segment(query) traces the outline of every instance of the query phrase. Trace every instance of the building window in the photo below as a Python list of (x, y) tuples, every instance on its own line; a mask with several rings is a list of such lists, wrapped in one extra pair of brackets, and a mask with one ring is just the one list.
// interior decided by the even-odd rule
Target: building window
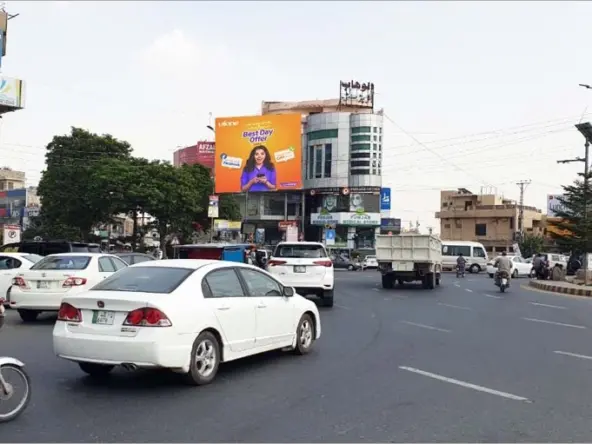
[(379, 142), (382, 142), (382, 136), (379, 136)]
[(369, 150), (371, 149), (371, 145), (369, 144), (355, 144), (351, 146), (351, 150), (352, 152), (365, 150)]
[(13, 182), (8, 182), (8, 190), (12, 190), (14, 189), (14, 185)]
[(285, 212), (285, 201), (284, 203), (285, 193), (276, 193), (276, 194), (263, 195), (264, 203), (263, 210), (263, 214), (267, 216), (284, 216)]
[(315, 163), (314, 161), (315, 169), (315, 178), (322, 178), (323, 167), (322, 156), (322, 147), (320, 146), (316, 146), (315, 149)]
[(310, 179), (314, 178), (314, 157), (315, 147), (313, 146), (309, 146), (308, 151), (308, 178)]
[(373, 127), (372, 130), (373, 133), (376, 133), (377, 132), (377, 128), (375, 127)]
[(351, 175), (370, 175), (370, 170), (368, 169), (361, 169), (357, 170), (351, 170)]
[(324, 153), (324, 177), (326, 178), (330, 178), (331, 176), (332, 162), (332, 144), (325, 144)]
[(351, 136), (351, 141), (354, 142), (358, 142), (369, 141), (371, 140), (371, 136), (369, 135), (357, 135), (355, 136)]
[(351, 133), (353, 134), (366, 133), (370, 133), (371, 131), (371, 127), (363, 126), (365, 127), (352, 127), (351, 129)]
[(379, 128), (379, 133), (382, 134), (382, 127)]
[(338, 129), (328, 129), (326, 130), (322, 130), (314, 131), (307, 133), (307, 138), (309, 141), (323, 139), (333, 138), (337, 138), (338, 136)]
[(370, 161), (368, 160), (354, 160), (356, 161), (351, 161), (351, 167), (369, 167), (370, 165)]
[(475, 227), (475, 235), (478, 236), (486, 236), (486, 224), (476, 224)]
[(369, 154), (371, 153), (352, 153), (350, 156), (351, 159), (369, 159)]

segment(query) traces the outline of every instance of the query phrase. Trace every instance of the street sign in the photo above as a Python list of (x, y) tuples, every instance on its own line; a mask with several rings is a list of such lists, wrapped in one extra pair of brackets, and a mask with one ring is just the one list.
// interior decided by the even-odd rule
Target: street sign
[(380, 197), (380, 210), (383, 211), (390, 211), (391, 209), (391, 188), (381, 188)]
[(16, 243), (20, 242), (21, 234), (21, 230), (20, 226), (16, 225), (4, 225), (3, 230), (3, 243), (5, 244), (12, 243)]
[(334, 229), (326, 229), (325, 232), (325, 241), (326, 245), (334, 245), (335, 243), (335, 241), (336, 233)]
[(219, 216), (219, 196), (215, 195), (211, 195), (209, 196), (208, 217), (211, 218), (218, 218)]

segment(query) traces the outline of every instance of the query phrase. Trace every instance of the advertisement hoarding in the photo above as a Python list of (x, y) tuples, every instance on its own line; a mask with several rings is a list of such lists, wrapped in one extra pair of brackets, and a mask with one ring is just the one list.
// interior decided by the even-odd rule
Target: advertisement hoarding
[(215, 170), (215, 193), (259, 192), (282, 190), (298, 190), (302, 188), (301, 114), (284, 114), (280, 115), (248, 116), (220, 118), (216, 120)]
[(331, 213), (324, 212), (326, 213), (311, 213), (311, 225), (336, 225), (359, 226), (379, 226), (381, 219), (379, 213), (357, 213), (353, 212)]
[(561, 195), (547, 195), (547, 216), (550, 217), (556, 217), (556, 211), (559, 210), (559, 211), (563, 210), (563, 205), (559, 200), (558, 198), (564, 198), (564, 195), (559, 194)]
[(24, 108), (24, 96), (25, 82), (18, 79), (0, 76), (0, 106), (5, 109), (20, 109)]
[(380, 210), (383, 211), (390, 211), (391, 209), (391, 188), (381, 188), (380, 195)]

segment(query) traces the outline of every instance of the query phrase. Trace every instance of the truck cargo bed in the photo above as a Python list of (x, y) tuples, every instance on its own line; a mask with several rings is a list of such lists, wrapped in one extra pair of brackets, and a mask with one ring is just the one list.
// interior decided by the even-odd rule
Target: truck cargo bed
[(442, 259), (442, 245), (441, 240), (437, 237), (432, 235), (410, 234), (402, 234), (400, 235), (380, 235), (376, 236), (376, 256), (378, 262), (386, 262), (401, 261), (421, 263), (441, 263)]

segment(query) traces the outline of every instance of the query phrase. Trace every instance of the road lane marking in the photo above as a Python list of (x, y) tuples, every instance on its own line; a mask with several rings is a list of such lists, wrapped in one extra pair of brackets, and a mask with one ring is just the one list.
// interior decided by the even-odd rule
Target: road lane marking
[(566, 309), (566, 307), (562, 306), (553, 305), (547, 304), (542, 303), (530, 302), (530, 304), (543, 307), (557, 309)]
[(455, 286), (460, 288), (460, 284), (458, 283), (454, 283)]
[(472, 294), (473, 290), (471, 289), (467, 289), (469, 288), (465, 289), (467, 292), (471, 292)]
[(335, 307), (347, 310), (351, 310), (351, 308), (346, 306), (335, 304), (334, 305)]
[(463, 310), (467, 310), (472, 311), (472, 309), (468, 307), (454, 305), (443, 303), (438, 303), (438, 305), (439, 305), (451, 308), (459, 309)]
[(582, 359), (592, 360), (592, 356), (583, 355), (574, 353), (559, 351), (554, 351), (554, 353), (567, 356), (574, 357)]
[(499, 296), (488, 294), (484, 294), (485, 297), (496, 299), (504, 299), (500, 296)]
[(373, 290), (378, 292), (381, 291), (379, 288), (373, 288)]
[(521, 319), (533, 322), (543, 323), (553, 325), (561, 326), (580, 329), (586, 329), (587, 327), (579, 325), (577, 325), (562, 323), (557, 322), (538, 319), (530, 318), (523, 318)]
[(416, 323), (407, 321), (400, 321), (400, 322), (405, 324), (422, 328), (437, 331), (446, 333), (450, 333), (452, 331), (448, 330), (439, 328), (423, 324)]
[(411, 367), (399, 366), (399, 369), (435, 379), (478, 391), (494, 395), (508, 399), (530, 403), (532, 402), (527, 398), (508, 393), (473, 384), (468, 382), (463, 381), (450, 378), (440, 375), (428, 372)]

